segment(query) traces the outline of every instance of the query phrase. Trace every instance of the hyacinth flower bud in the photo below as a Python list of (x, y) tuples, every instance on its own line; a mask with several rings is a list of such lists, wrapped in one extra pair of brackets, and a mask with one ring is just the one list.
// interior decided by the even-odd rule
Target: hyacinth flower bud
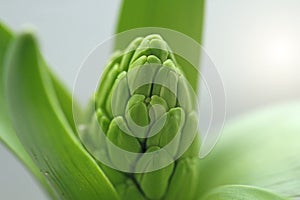
[[(107, 166), (99, 161), (99, 164), (119, 193), (121, 198), (128, 199), (174, 199), (183, 195), (193, 195), (197, 183), (196, 169), (199, 147), (199, 139), (197, 133), (197, 117), (193, 92), (181, 69), (169, 47), (160, 35), (150, 35), (143, 38), (138, 38), (133, 41), (124, 52), (117, 52), (108, 63), (101, 78), (89, 112), (87, 133), (92, 143), (98, 144), (91, 150), (97, 153), (99, 144), (103, 147), (102, 151), (113, 165)], [(95, 126), (99, 126), (109, 141), (123, 150), (132, 153), (136, 153), (136, 156), (119, 156), (108, 142), (102, 141), (97, 135)], [(153, 170), (153, 166), (165, 160), (172, 160), (171, 163)], [(125, 163), (129, 163), (130, 172), (123, 172), (117, 168)], [(161, 151), (163, 156), (148, 158), (147, 153)]]

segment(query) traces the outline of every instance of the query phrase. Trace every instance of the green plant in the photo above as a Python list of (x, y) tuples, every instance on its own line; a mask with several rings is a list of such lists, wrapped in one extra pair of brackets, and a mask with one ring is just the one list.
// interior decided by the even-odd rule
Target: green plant
[[(93, 157), (81, 144), (73, 117), (72, 98), (68, 91), (53, 74), (42, 57), (35, 38), (32, 33), (26, 32), (15, 35), (1, 24), (0, 29), (0, 70), (1, 74), (0, 93), (0, 138), (20, 159), (34, 175), (53, 199), (194, 199), (215, 200), (240, 199), (287, 199), (299, 195), (300, 181), (300, 163), (298, 156), (300, 150), (299, 137), (300, 127), (298, 122), (300, 114), (300, 104), (296, 103), (266, 110), (233, 123), (226, 128), (218, 144), (209, 156), (201, 160), (197, 158), (198, 143), (194, 143), (175, 163), (156, 171), (139, 174), (124, 173), (106, 166)], [(95, 95), (97, 118), (92, 118), (96, 113), (89, 113), (90, 122), (98, 122), (108, 132), (107, 137), (117, 145), (129, 151), (152, 151), (151, 146), (163, 147), (173, 136), (168, 134), (178, 126), (181, 116), (177, 110), (189, 110), (182, 105), (174, 105), (172, 94), (166, 89), (162, 95), (160, 87), (155, 97), (145, 98), (149, 93), (149, 84), (138, 89), (140, 93), (128, 96), (129, 112), (136, 122), (142, 125), (149, 123), (146, 113), (150, 113), (148, 105), (153, 102), (167, 108), (175, 107), (168, 112), (170, 129), (164, 130), (153, 139), (147, 142), (125, 135), (112, 122), (122, 119), (112, 119), (111, 112), (104, 104), (112, 102), (104, 94), (108, 91), (104, 84), (112, 86), (118, 75), (125, 69), (136, 67), (129, 59), (122, 67), (120, 63), (127, 54), (113, 57), (111, 63), (116, 64), (118, 73), (112, 76), (113, 70), (108, 66), (98, 91)], [(144, 26), (156, 26), (170, 28), (182, 32), (200, 42), (201, 37), (203, 12), (203, 1), (162, 1), (159, 6), (153, 6), (153, 1), (135, 1), (125, 0), (122, 9), (117, 32)], [(184, 61), (174, 57), (167, 49), (163, 51), (147, 46), (146, 51), (136, 52), (143, 39), (137, 39), (132, 52), (138, 54), (132, 61), (139, 60), (139, 64), (162, 64), (173, 69), (177, 76), (184, 76), (188, 78), (193, 88), (197, 88), (195, 72)], [(148, 36), (148, 40), (154, 39), (165, 47), (164, 41), (158, 36)], [(173, 12), (181, 21), (174, 23)], [(129, 43), (131, 41), (116, 41), (116, 50), (121, 42)], [(95, 133), (91, 125), (88, 135)], [(187, 22), (183, 19), (188, 17), (194, 19)], [(116, 158), (112, 152), (111, 159)], [(91, 143), (98, 143), (93, 139)], [(143, 75), (136, 73), (137, 77)], [(171, 15), (166, 15), (167, 10)], [(85, 112), (77, 108), (79, 112)], [(155, 17), (151, 16), (155, 12)]]

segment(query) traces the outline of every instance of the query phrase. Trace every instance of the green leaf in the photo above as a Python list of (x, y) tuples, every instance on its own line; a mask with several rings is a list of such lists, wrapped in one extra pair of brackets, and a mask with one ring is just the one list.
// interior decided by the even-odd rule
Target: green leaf
[(61, 82), (55, 75), (55, 74), (48, 69), (51, 77), (52, 82), (56, 95), (57, 98), (60, 105), (60, 107), (63, 111), (64, 116), (65, 116), (74, 133), (76, 133), (75, 119), (74, 118), (73, 113), (73, 109), (76, 109), (76, 112), (79, 117), (80, 114), (78, 113), (82, 113), (83, 116), (83, 114), (82, 110), (79, 105), (74, 98), (73, 100), (72, 97), (72, 96), (69, 91)]
[[(161, 1), (145, 0), (124, 0), (120, 12), (119, 19), (116, 32), (118, 33), (135, 28), (148, 27), (158, 27), (170, 29), (180, 32), (194, 39), (199, 43), (201, 43), (203, 25), (205, 0), (165, 0)], [(185, 74), (189, 79), (194, 89), (197, 87), (197, 71), (184, 60), (179, 57), (176, 58), (182, 67)], [(120, 50), (121, 44), (128, 44), (133, 38), (128, 38), (128, 41), (124, 41), (122, 37), (122, 41), (118, 40), (116, 42), (115, 48)], [(200, 56), (200, 48), (199, 53), (195, 53), (195, 48), (192, 53), (198, 57)]]
[(0, 139), (20, 160), (34, 176), (41, 184), (48, 193), (48, 194), (54, 198), (54, 194), (52, 190), (49, 186), (44, 177), (38, 168), (33, 162), (24, 148), (20, 142), (13, 128), (10, 120), (8, 114), (5, 100), (4, 89), (4, 67), (3, 67), (6, 54), (9, 44), (13, 40), (13, 35), (4, 25), (0, 23), (0, 78), (1, 76), (0, 83), (0, 108), (1, 112), (0, 119)]
[(131, 29), (142, 27), (160, 27), (167, 28), (181, 32), (187, 35), (200, 43), (201, 41), (203, 19), (204, 17), (204, 0), (187, 0), (183, 1), (179, 0), (167, 0), (156, 2), (152, 0), (124, 0), (121, 8), (119, 17), (119, 21), (116, 32), (119, 33)]
[[(154, 171), (147, 173), (139, 173), (135, 174), (136, 181), (138, 182), (140, 187), (145, 194), (145, 196), (149, 198), (150, 199), (161, 199), (164, 195), (165, 194), (169, 184), (169, 179), (173, 173), (175, 163), (171, 163), (171, 164), (159, 170)], [(142, 167), (146, 170), (159, 161), (155, 159), (150, 159), (146, 157), (142, 156), (138, 161), (137, 166)], [(160, 150), (161, 149), (157, 146), (151, 146), (151, 147), (147, 149), (146, 153), (148, 152), (152, 152)]]
[(44, 174), (48, 181), (57, 192), (60, 199), (118, 199), (116, 192), (107, 178), (97, 164), (82, 146), (76, 137), (69, 123), (61, 108), (58, 100), (47, 69), (41, 57), (34, 37), (29, 33), (24, 33), (16, 37), (9, 52), (8, 62), (6, 64), (7, 72), (6, 77), (6, 92), (9, 112), (18, 137), (36, 164)]
[[(176, 164), (175, 169), (171, 179), (170, 180), (168, 190), (165, 197), (164, 198), (165, 200), (184, 199), (190, 200), (191, 199), (195, 199), (199, 196), (197, 186), (198, 177), (200, 177), (199, 174), (197, 166), (199, 159), (198, 157), (186, 157), (181, 159), (176, 162)], [(201, 179), (201, 182), (205, 184), (204, 180)]]
[(213, 151), (204, 159), (199, 162), (199, 174), (203, 174), (200, 180), (205, 180), (203, 184), (199, 184), (199, 192), (203, 194), (206, 191), (217, 186), (227, 184), (234, 184), (253, 185), (271, 190), (288, 197), (299, 196), (300, 180), (300, 162), (299, 158), (300, 146), (300, 103), (298, 102), (269, 108), (242, 118), (226, 126), (224, 131)]
[(202, 199), (205, 200), (256, 200), (254, 199), (261, 200), (284, 200), (287, 198), (280, 197), (268, 191), (262, 189), (249, 186), (233, 185), (229, 185), (227, 186), (223, 186), (213, 190), (207, 195)]

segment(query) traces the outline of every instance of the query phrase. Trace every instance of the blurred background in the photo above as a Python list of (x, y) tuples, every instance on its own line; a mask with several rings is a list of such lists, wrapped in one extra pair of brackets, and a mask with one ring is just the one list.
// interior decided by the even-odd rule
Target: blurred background
[[(227, 97), (227, 120), (234, 119), (250, 111), (274, 104), (298, 100), (300, 99), (300, 0), (207, 0), (203, 45), (209, 55), (219, 71), (223, 79)], [(77, 1), (65, 0), (61, 1), (17, 0), (0, 0), (0, 20), (16, 31), (21, 30), (24, 24), (35, 26), (42, 50), (49, 64), (63, 81), (71, 88), (81, 63), (94, 47), (114, 33), (115, 23), (118, 17), (118, 12), (121, 0), (99, 1), (94, 0), (84, 1)], [(0, 143), (0, 194), (3, 199), (47, 199), (41, 190), (24, 168), (4, 146)]]

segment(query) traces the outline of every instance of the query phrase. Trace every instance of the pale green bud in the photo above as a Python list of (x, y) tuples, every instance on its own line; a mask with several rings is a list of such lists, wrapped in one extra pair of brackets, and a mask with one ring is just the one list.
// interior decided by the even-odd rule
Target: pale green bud
[[(122, 199), (185, 199), (184, 195), (190, 196), (195, 192), (194, 183), (197, 178), (195, 166), (199, 150), (199, 143), (198, 136), (194, 137), (197, 130), (197, 116), (195, 112), (195, 100), (191, 89), (167, 44), (160, 35), (150, 35), (143, 38), (138, 38), (133, 41), (124, 52), (117, 52), (108, 64), (101, 78), (99, 86), (95, 94), (95, 105), (92, 105), (96, 114), (93, 119), (89, 118), (90, 122), (87, 134), (98, 135), (92, 131), (96, 129), (97, 123), (112, 144), (123, 150), (134, 153), (145, 153), (140, 156), (121, 156), (109, 145), (103, 141), (97, 141), (99, 137), (93, 136), (92, 143), (99, 142), (104, 148), (105, 154), (113, 164), (114, 168), (129, 162), (130, 169), (143, 169), (145, 173), (130, 174), (118, 171), (105, 166), (101, 163), (99, 164), (117, 189)], [(150, 159), (145, 154), (159, 150), (163, 151), (163, 156)], [(153, 165), (170, 159), (172, 163), (153, 171)], [(189, 141), (194, 141), (189, 146), (185, 145)], [(93, 145), (96, 153), (98, 145)], [(95, 115), (90, 110), (90, 115)], [(181, 156), (177, 159), (180, 152)]]

